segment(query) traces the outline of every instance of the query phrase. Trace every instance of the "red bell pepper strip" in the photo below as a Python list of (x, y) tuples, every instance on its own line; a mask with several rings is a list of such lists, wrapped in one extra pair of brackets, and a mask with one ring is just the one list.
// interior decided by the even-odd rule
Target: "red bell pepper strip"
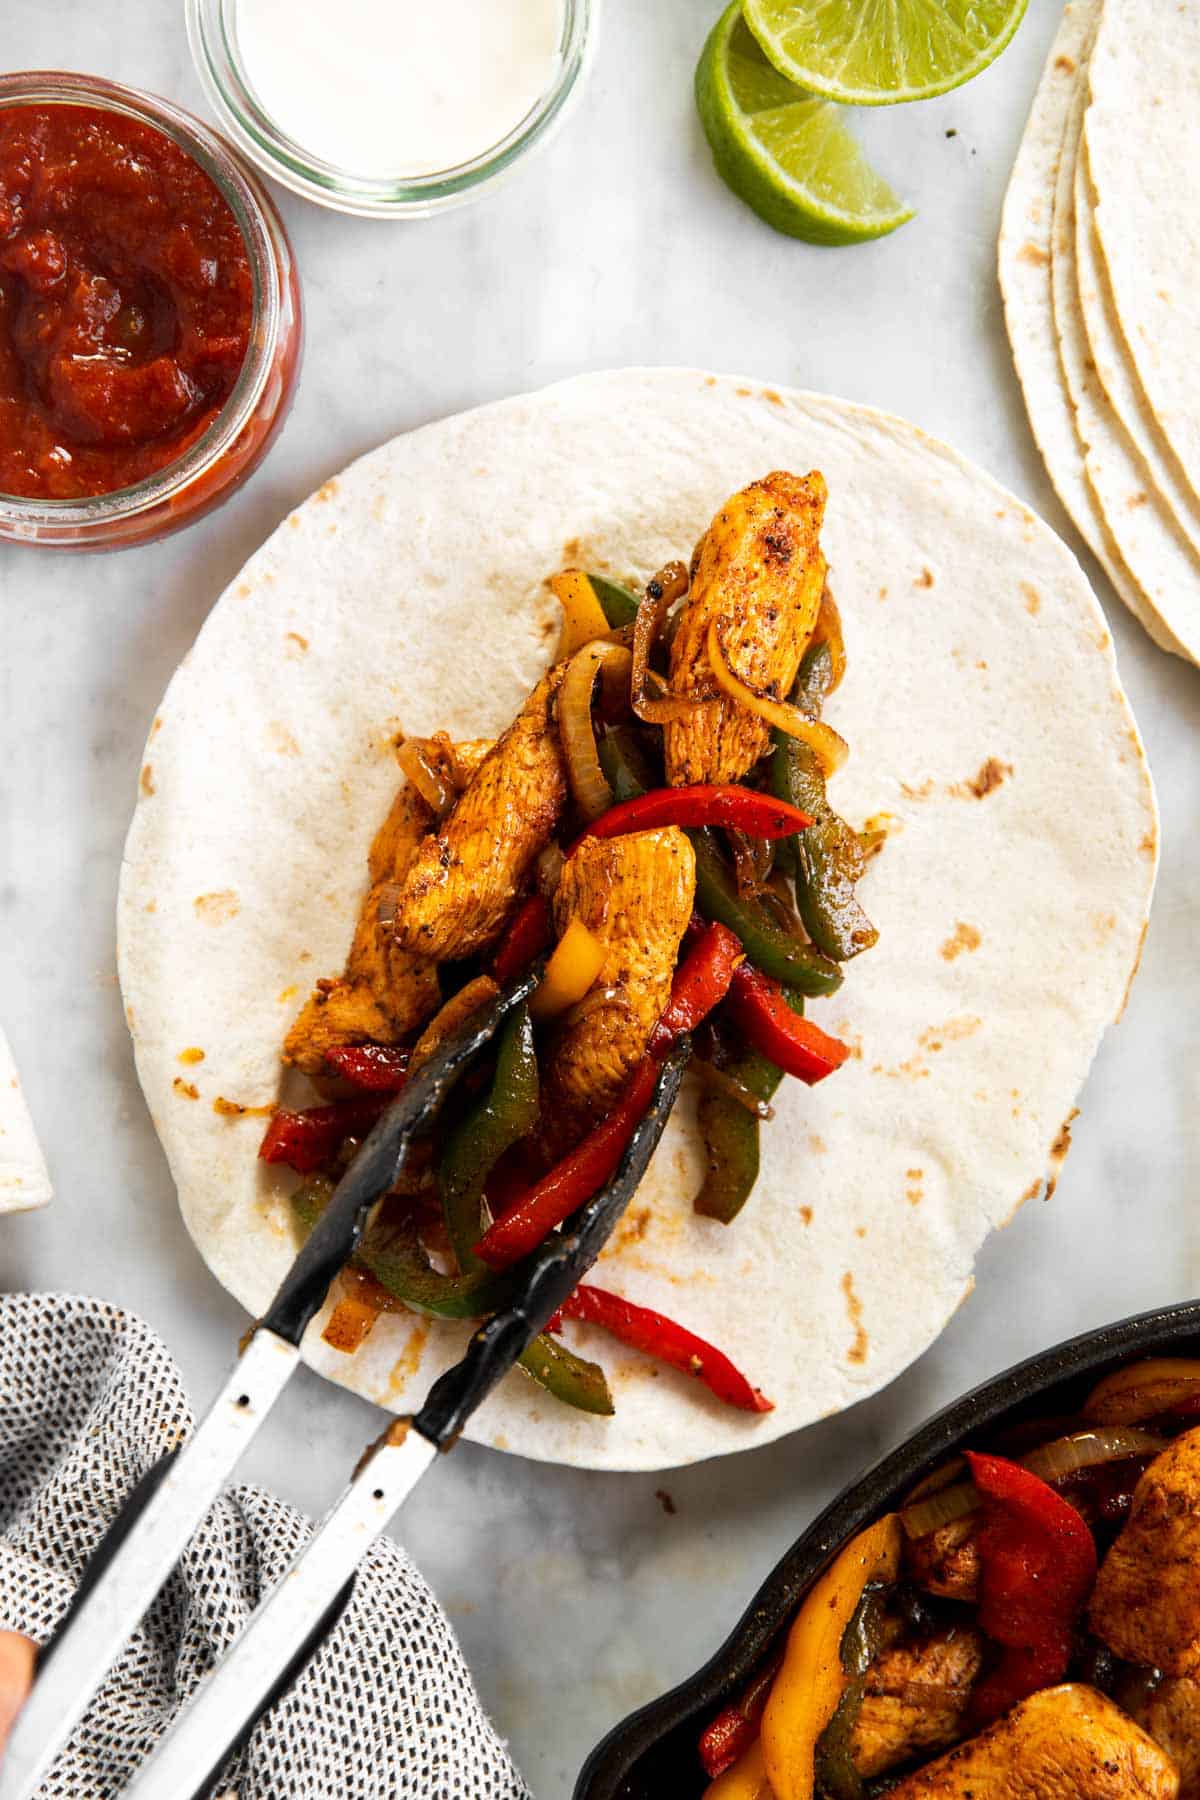
[(330, 1161), (344, 1139), (362, 1135), (371, 1128), (388, 1105), (391, 1097), (388, 1093), (377, 1093), (301, 1111), (279, 1108), (269, 1121), (258, 1155), (266, 1163), (285, 1163), (301, 1174), (315, 1173)]
[(982, 1630), (1005, 1650), (997, 1667), (975, 1688), (969, 1710), (973, 1730), (992, 1721), (1037, 1690), (1063, 1680), (1069, 1665), (1075, 1624), (1092, 1591), (1097, 1571), (1096, 1547), (1091, 1531), (1079, 1513), (1048, 1484), (1018, 1464), (1002, 1457), (966, 1452), (966, 1458), (983, 1505), (978, 1537), (980, 1568), (978, 1620)]
[(753, 1677), (738, 1699), (717, 1715), (700, 1737), (698, 1750), (701, 1762), (709, 1779), (714, 1780), (739, 1760), (759, 1734), (759, 1722), (783, 1659), (781, 1652)]
[(672, 825), (691, 828), (715, 826), (739, 829), (754, 837), (773, 839), (790, 836), (805, 829), (813, 822), (810, 816), (788, 802), (737, 784), (697, 784), (652, 790), (615, 805), (591, 824), (583, 836), (607, 837)]
[(650, 1051), (663, 1054), (675, 1038), (694, 1029), (728, 993), (736, 971), (745, 959), (744, 949), (735, 934), (721, 923), (714, 923), (703, 927), (697, 937), (689, 931), (690, 949), (675, 974), (669, 1002), (649, 1039)]
[(549, 943), (551, 936), (551, 920), (548, 902), (542, 894), (534, 894), (521, 905), (495, 955), (492, 972), (495, 980), (502, 987), (531, 963)]
[(339, 1045), (325, 1051), (325, 1062), (336, 1073), (363, 1090), (374, 1093), (394, 1094), (403, 1087), (407, 1078), (409, 1051), (397, 1047), (369, 1043), (358, 1045)]
[(740, 1032), (752, 1047), (785, 1072), (812, 1086), (838, 1069), (851, 1053), (849, 1047), (791, 1009), (779, 984), (745, 961), (734, 973), (727, 1007)]
[(579, 1145), (538, 1180), (485, 1234), (473, 1252), (492, 1269), (503, 1270), (525, 1257), (559, 1224), (603, 1187), (615, 1173), (629, 1138), (651, 1101), (658, 1073), (655, 1060), (648, 1056), (636, 1069), (615, 1109)]
[(600, 1288), (585, 1284), (578, 1287), (555, 1316), (590, 1323), (606, 1328), (623, 1343), (702, 1382), (717, 1399), (737, 1409), (757, 1413), (772, 1411), (774, 1406), (718, 1349), (667, 1317)]
[(571, 1152), (555, 1165), (493, 1223), (473, 1252), (493, 1269), (506, 1269), (532, 1251), (558, 1225), (602, 1188), (616, 1171), (627, 1142), (649, 1104), (657, 1077), (656, 1058), (663, 1056), (675, 1036), (694, 1027), (724, 997), (743, 952), (734, 934), (718, 923), (704, 928), (702, 936), (675, 973), (671, 998), (650, 1040), (651, 1054), (637, 1067), (615, 1109)]

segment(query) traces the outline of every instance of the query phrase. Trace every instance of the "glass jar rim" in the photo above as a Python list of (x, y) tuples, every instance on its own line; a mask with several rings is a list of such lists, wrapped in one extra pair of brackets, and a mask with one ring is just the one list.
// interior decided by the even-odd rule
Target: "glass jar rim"
[(80, 499), (42, 499), (0, 492), (0, 523), (12, 529), (25, 525), (84, 526), (100, 520), (132, 516), (170, 501), (221, 458), (253, 418), (271, 374), (282, 311), (282, 295), (267, 202), (251, 172), (242, 167), (231, 146), (191, 114), (159, 95), (74, 71), (33, 70), (0, 74), (0, 111), (19, 105), (79, 105), (114, 112), (161, 131), (201, 167), (229, 206), (247, 251), (252, 281), (252, 308), (248, 350), (231, 393), (209, 426), (181, 456), (139, 482)]
[(311, 153), (277, 126), (257, 100), (252, 84), (240, 61), (230, 19), (238, 0), (187, 0), (187, 27), (193, 60), (203, 87), (222, 124), (240, 150), (281, 184), (317, 204), (360, 216), (382, 218), (421, 217), (458, 205), (508, 172), (526, 152), (545, 140), (577, 91), (591, 54), (600, 0), (563, 0), (563, 27), (556, 77), (526, 114), (502, 139), (468, 160), (446, 170), (412, 176), (370, 177), (343, 169)]

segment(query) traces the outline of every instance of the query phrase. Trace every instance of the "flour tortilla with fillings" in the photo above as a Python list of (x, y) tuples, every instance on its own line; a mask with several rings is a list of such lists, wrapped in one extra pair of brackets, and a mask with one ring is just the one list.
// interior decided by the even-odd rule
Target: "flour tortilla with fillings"
[(1007, 329), (1032, 431), (1055, 490), (1083, 539), (1102, 566), (1118, 596), (1161, 647), (1182, 654), (1181, 647), (1155, 616), (1114, 542), (1085, 471), (1083, 449), (1063, 371), (1053, 309), (1051, 271), (1055, 190), (1068, 116), (1079, 85), (1086, 77), (1086, 57), (1095, 32), (1100, 0), (1069, 0), (1039, 84), (1006, 193), (998, 250), (998, 267)]
[[(834, 400), (686, 370), (631, 371), (586, 377), (422, 428), (363, 458), (285, 521), (223, 596), (168, 691), (148, 744), (120, 893), (120, 968), (141, 1079), (176, 1180), (187, 1225), (212, 1269), (252, 1314), (263, 1310), (297, 1248), (286, 1197), (295, 1177), (256, 1161), (263, 1117), (230, 1118), (214, 1102), (268, 1107), (281, 1092), (280, 1041), (315, 977), (340, 970), (365, 882), (367, 847), (398, 783), (389, 740), (398, 728), (468, 737), (499, 732), (548, 662), (559, 624), (544, 578), (571, 562), (635, 582), (691, 548), (721, 502), (772, 469), (823, 470), (830, 492), (823, 540), (846, 629), (849, 671), (827, 714), (852, 747), (832, 797), (853, 823), (881, 818), (889, 834), (861, 889), (881, 939), (810, 1016), (854, 1045), (854, 1057), (818, 1089), (783, 1083), (754, 1195), (731, 1228), (693, 1214), (701, 1160), (689, 1104), (671, 1129), (596, 1279), (673, 1316), (724, 1348), (777, 1405), (759, 1419), (724, 1409), (693, 1382), (628, 1352), (594, 1328), (568, 1325), (567, 1339), (606, 1365), (618, 1409), (610, 1421), (571, 1412), (515, 1373), (470, 1426), (478, 1440), (530, 1456), (611, 1469), (667, 1467), (762, 1443), (867, 1396), (923, 1351), (969, 1291), (977, 1248), (1058, 1163), (1063, 1130), (1104, 1029), (1119, 1013), (1139, 952), (1155, 875), (1157, 828), (1153, 790), (1100, 610), (1073, 556), (1043, 523), (975, 467), (901, 420)], [(462, 1346), (466, 1330), (388, 1314), (352, 1360), (321, 1344), (319, 1320), (304, 1346), (314, 1367), (394, 1411), (412, 1407)]]
[(1148, 7), (1143, 0), (1106, 0), (1089, 73), (1091, 98), (1086, 129), (1087, 151), (1096, 200), (1096, 224), (1121, 330), (1153, 412), (1192, 489), (1200, 495), (1200, 300), (1195, 275), (1200, 253), (1200, 5), (1194, 0)]
[[(1063, 140), (1054, 201), (1052, 288), (1055, 322), (1064, 376), (1073, 407), (1088, 481), (1113, 540), (1151, 610), (1193, 660), (1200, 651), (1200, 566), (1175, 518), (1155, 488), (1152, 477), (1117, 416), (1092, 361), (1082, 312), (1076, 262), (1076, 181), (1087, 92), (1083, 81), (1076, 86)], [(1191, 624), (1191, 637), (1181, 636)]]

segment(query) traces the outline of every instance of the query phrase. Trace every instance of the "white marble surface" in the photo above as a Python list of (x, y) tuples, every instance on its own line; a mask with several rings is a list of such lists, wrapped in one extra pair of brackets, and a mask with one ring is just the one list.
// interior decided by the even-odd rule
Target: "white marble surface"
[[(211, 1395), (244, 1321), (190, 1248), (134, 1077), (114, 973), (113, 911), (117, 869), (145, 731), (168, 676), (226, 581), (292, 503), (359, 451), (430, 417), (590, 367), (689, 361), (832, 391), (897, 410), (958, 445), (1068, 530), (1035, 455), (1007, 354), (993, 267), (1001, 194), (1058, 7), (1036, 0), (1012, 49), (976, 84), (926, 107), (882, 111), (864, 123), (878, 160), (920, 205), (919, 220), (880, 245), (830, 253), (776, 238), (715, 182), (692, 108), (690, 74), (717, 0), (608, 0), (592, 87), (551, 150), (478, 208), (409, 227), (350, 221), (283, 197), (305, 284), (310, 338), (298, 403), (282, 440), (247, 490), (206, 523), (157, 547), (90, 560), (0, 547), (0, 1006), (43, 1137), (58, 1197), (50, 1211), (0, 1226), (0, 1288), (88, 1289), (139, 1309), (172, 1344), (197, 1403)], [(984, 1253), (977, 1291), (936, 1348), (888, 1391), (845, 1417), (756, 1453), (664, 1477), (599, 1476), (540, 1468), (465, 1446), (413, 1498), (399, 1532), (454, 1617), (484, 1695), (541, 1800), (565, 1800), (586, 1750), (619, 1715), (689, 1671), (734, 1621), (752, 1587), (819, 1503), (924, 1414), (1003, 1364), (1077, 1329), (1198, 1290), (1200, 1245), (1191, 1174), (1199, 1146), (1196, 1042), (1200, 677), (1152, 648), (1095, 573), (1159, 784), (1165, 859), (1142, 972), (1120, 1031), (1109, 1036), (1084, 1096), (1072, 1154), (1052, 1205), (1033, 1204)], [(157, 89), (203, 112), (177, 0), (15, 0), (5, 8), (5, 66), (75, 66)], [(376, 1424), (367, 1406), (303, 1374), (252, 1456), (248, 1473), (317, 1510)]]

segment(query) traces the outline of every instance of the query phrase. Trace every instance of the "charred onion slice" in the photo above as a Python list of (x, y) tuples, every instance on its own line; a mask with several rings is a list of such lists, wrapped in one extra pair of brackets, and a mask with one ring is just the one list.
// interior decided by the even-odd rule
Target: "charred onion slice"
[(848, 746), (838, 733), (821, 721), (810, 718), (796, 706), (753, 689), (732, 671), (720, 637), (719, 621), (713, 619), (709, 625), (706, 642), (707, 657), (718, 687), (741, 707), (756, 714), (773, 727), (809, 745), (820, 762), (824, 775), (829, 776), (842, 766), (848, 755)]
[(609, 623), (598, 598), (587, 576), (583, 571), (573, 568), (562, 571), (549, 579), (549, 587), (563, 609), (563, 620), (557, 655), (557, 661), (572, 656), (580, 649), (597, 638), (604, 638), (610, 631)]
[(631, 666), (631, 652), (623, 646), (609, 642), (591, 642), (573, 656), (567, 668), (558, 697), (558, 725), (572, 793), (580, 810), (589, 823), (614, 805), (614, 795), (600, 765), (592, 716), (592, 696), (598, 670), (621, 667), (627, 673)]
[(1092, 1391), (1082, 1409), (1084, 1417), (1102, 1424), (1126, 1424), (1157, 1416), (1200, 1400), (1200, 1360), (1185, 1358), (1150, 1358), (1131, 1364), (1102, 1379)]
[(398, 764), (409, 782), (431, 809), (439, 822), (450, 812), (458, 797), (458, 790), (446, 772), (442, 758), (433, 754), (433, 741), (409, 737), (396, 751)]
[[(1166, 1438), (1127, 1425), (1082, 1430), (1052, 1441), (1017, 1459), (1025, 1469), (1052, 1484), (1108, 1463), (1133, 1458), (1153, 1457), (1166, 1447)], [(921, 1538), (976, 1510), (980, 1499), (972, 1481), (957, 1481), (909, 1504), (899, 1515), (909, 1538)]]
[(669, 564), (648, 583), (639, 607), (634, 629), (631, 704), (636, 715), (646, 723), (661, 725), (689, 716), (696, 707), (717, 697), (717, 690), (709, 684), (682, 694), (653, 694), (651, 689), (662, 684), (649, 667), (650, 653), (661, 636), (669, 607), (687, 588), (687, 572), (683, 563)]

